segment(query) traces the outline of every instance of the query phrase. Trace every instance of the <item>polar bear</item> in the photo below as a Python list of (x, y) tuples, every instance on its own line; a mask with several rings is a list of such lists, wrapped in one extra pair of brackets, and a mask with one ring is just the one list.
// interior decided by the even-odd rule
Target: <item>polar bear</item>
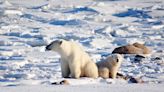
[(67, 78), (69, 77), (74, 78), (86, 77), (97, 78), (98, 76), (98, 69), (96, 65), (91, 59), (87, 53), (82, 49), (82, 47), (75, 42), (73, 41), (59, 40), (57, 40), (50, 43), (50, 44), (46, 46), (46, 50), (51, 50), (56, 52), (60, 54), (61, 58), (61, 65), (62, 77)]
[(98, 68), (99, 77), (106, 78), (111, 78), (115, 79), (119, 68), (120, 68), (121, 64), (123, 60), (123, 59), (122, 55), (118, 54), (114, 54), (110, 56), (109, 56), (103, 61), (98, 62), (96, 63)]
[(137, 43), (133, 43), (133, 47), (134, 46), (143, 50), (143, 54), (150, 54), (151, 52), (151, 51), (148, 47), (143, 44), (136, 42)]
[(142, 54), (143, 52), (143, 50), (137, 47), (134, 47), (136, 46), (129, 44), (131, 45), (122, 46), (114, 49), (112, 53), (126, 54)]
[(137, 43), (130, 44), (123, 46), (115, 48), (112, 53), (126, 54), (134, 54), (143, 55), (143, 54), (147, 55), (151, 53), (151, 49), (150, 49), (146, 46), (143, 44), (136, 42)]

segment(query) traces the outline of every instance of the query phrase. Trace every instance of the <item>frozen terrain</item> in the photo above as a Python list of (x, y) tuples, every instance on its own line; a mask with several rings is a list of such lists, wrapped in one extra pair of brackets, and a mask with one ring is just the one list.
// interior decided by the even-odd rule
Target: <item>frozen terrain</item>
[[(97, 91), (103, 90), (107, 92), (109, 87), (114, 92), (116, 92), (116, 87), (120, 87), (119, 91), (124, 92), (122, 90), (126, 89), (125, 92), (133, 92), (137, 91), (144, 92), (148, 91), (157, 92), (164, 92), (164, 79), (164, 0), (0, 0), (0, 91), (5, 92), (11, 92), (20, 90), (26, 92), (27, 90), (22, 89), (37, 89), (31, 91), (48, 92), (43, 90), (41, 91), (39, 86), (49, 92), (53, 91), (53, 89), (58, 88), (62, 92), (74, 88), (76, 92), (86, 88), (86, 91), (93, 89)], [(73, 79), (66, 79), (70, 82), (70, 86), (52, 86), (51, 83), (60, 81), (65, 79), (61, 77), (60, 63), (59, 60), (60, 56), (56, 52), (45, 51), (45, 46), (52, 41), (58, 39), (73, 40), (82, 44), (84, 48), (96, 63), (108, 55), (110, 55), (114, 48), (136, 42), (144, 43), (147, 46), (152, 49), (152, 54), (143, 59), (135, 62), (135, 55), (125, 55), (124, 60), (119, 71), (120, 73), (142, 79), (145, 84), (131, 84), (128, 80), (118, 79), (104, 79), (100, 78), (96, 79), (87, 78)], [(135, 87), (138, 88), (134, 91)], [(142, 87), (145, 91), (142, 91)], [(45, 88), (48, 86), (49, 89)]]

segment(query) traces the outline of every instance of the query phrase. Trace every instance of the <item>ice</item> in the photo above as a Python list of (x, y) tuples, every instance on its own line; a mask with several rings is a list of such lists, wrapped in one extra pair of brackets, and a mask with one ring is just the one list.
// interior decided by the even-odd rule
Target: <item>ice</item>
[(2, 5), (7, 6), (12, 6), (12, 4), (7, 0), (3, 0)]
[(17, 10), (4, 10), (4, 13), (2, 14), (7, 15), (23, 15), (23, 13), (21, 11)]
[[(150, 88), (151, 84), (156, 85), (149, 92), (163, 92), (164, 77), (164, 55), (163, 51), (164, 43), (164, 12), (163, 14), (164, 6), (164, 1), (162, 0), (123, 0), (54, 0), (0, 0), (0, 88), (2, 92), (16, 92), (21, 91), (25, 92), (25, 90), (20, 90), (22, 86), (33, 88), (32, 92), (34, 92), (35, 87), (32, 85), (35, 85), (37, 89), (46, 87), (51, 88), (51, 82), (58, 82), (64, 79), (68, 80), (70, 84), (67, 89), (73, 89), (77, 87), (78, 92), (85, 90), (82, 88), (95, 88), (94, 91), (101, 89), (107, 88), (106, 92), (110, 89), (109, 87), (113, 88), (111, 91), (121, 87), (119, 91), (130, 92), (128, 90), (137, 86), (138, 88), (136, 91), (143, 88), (146, 89)], [(82, 45), (94, 62), (97, 62), (111, 54), (113, 50), (117, 47), (138, 42), (144, 44), (152, 49), (152, 53), (145, 58), (139, 61), (135, 61), (135, 55), (124, 55), (124, 60), (119, 71), (121, 74), (140, 78), (145, 81), (144, 86), (139, 84), (138, 85), (134, 85), (128, 82), (128, 80), (118, 79), (105, 79), (99, 78), (95, 79), (83, 77), (79, 79), (66, 78), (62, 78), (60, 64), (60, 55), (57, 53), (49, 51), (45, 51), (45, 47), (51, 42), (58, 39), (73, 40)], [(6, 86), (10, 88), (16, 86), (16, 91), (11, 90), (7, 91), (3, 91), (2, 86)], [(65, 92), (64, 86), (60, 86), (59, 90), (64, 90)], [(52, 86), (52, 90), (57, 87), (59, 86)], [(160, 84), (163, 86), (158, 86)]]
[(96, 48), (100, 48), (98, 49), (108, 47), (108, 43), (109, 45), (111, 41), (107, 39), (104, 39), (101, 38), (97, 39), (93, 39), (91, 43), (92, 46)]

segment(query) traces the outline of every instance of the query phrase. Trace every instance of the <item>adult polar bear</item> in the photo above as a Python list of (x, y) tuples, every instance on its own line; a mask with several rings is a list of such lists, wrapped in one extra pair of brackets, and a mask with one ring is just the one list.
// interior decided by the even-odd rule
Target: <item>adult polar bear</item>
[(72, 41), (61, 40), (57, 40), (52, 42), (47, 46), (46, 45), (46, 50), (52, 50), (60, 54), (61, 56), (61, 63), (62, 77), (66, 78), (70, 76), (70, 77), (74, 78), (85, 77), (97, 78), (98, 76), (98, 69), (96, 65), (91, 59), (87, 53), (76, 43)]

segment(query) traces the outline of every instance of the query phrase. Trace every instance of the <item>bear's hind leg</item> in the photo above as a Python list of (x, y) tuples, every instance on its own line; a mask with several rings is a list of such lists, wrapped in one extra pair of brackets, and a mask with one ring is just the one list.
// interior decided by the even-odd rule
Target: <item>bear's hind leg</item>
[(95, 63), (93, 62), (88, 62), (84, 68), (84, 73), (85, 77), (96, 78), (98, 77), (98, 69)]
[(101, 77), (105, 79), (109, 78), (109, 69), (106, 67), (100, 67), (98, 68), (99, 76), (100, 77)]

